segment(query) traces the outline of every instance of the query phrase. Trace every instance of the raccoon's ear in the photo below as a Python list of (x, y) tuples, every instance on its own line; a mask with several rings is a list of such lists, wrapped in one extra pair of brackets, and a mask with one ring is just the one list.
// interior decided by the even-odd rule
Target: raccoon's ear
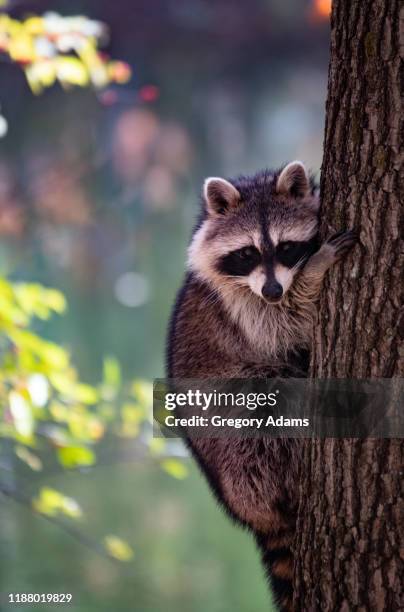
[(305, 197), (311, 194), (310, 178), (304, 165), (301, 161), (292, 161), (282, 170), (277, 180), (276, 189), (278, 193), (292, 196), (293, 197)]
[(240, 200), (240, 195), (238, 191), (231, 183), (224, 179), (216, 177), (210, 177), (205, 180), (203, 190), (204, 199), (209, 213), (215, 215), (224, 215), (239, 204)]

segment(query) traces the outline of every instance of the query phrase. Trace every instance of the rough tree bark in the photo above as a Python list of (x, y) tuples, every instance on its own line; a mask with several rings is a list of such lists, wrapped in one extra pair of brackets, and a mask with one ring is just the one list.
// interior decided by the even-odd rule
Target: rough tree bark
[[(400, 0), (334, 0), (331, 21), (331, 56), (322, 183), (322, 231), (326, 236), (337, 230), (354, 227), (360, 230), (360, 243), (343, 263), (336, 266), (329, 275), (320, 299), (319, 316), (313, 349), (312, 375), (318, 378), (403, 377), (403, 229), (400, 225), (403, 196), (403, 124), (401, 110), (402, 66), (404, 6)], [(301, 497), (295, 546), (295, 605), (297, 611), (404, 611), (404, 440), (311, 440), (306, 445), (300, 493)]]

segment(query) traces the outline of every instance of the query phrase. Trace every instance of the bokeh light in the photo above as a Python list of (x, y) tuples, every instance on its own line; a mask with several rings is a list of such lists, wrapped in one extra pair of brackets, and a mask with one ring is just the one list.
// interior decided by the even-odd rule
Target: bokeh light
[(328, 19), (329, 16), (331, 12), (332, 4), (332, 0), (314, 0), (313, 12), (315, 17), (319, 19)]
[(8, 129), (8, 125), (7, 121), (4, 116), (0, 114), (0, 138), (4, 137), (7, 133)]
[(121, 275), (117, 280), (115, 284), (115, 289), (114, 291), (116, 299), (123, 305), (127, 307), (134, 308), (143, 305), (148, 301), (150, 294), (149, 283), (146, 277), (136, 272), (128, 272)]

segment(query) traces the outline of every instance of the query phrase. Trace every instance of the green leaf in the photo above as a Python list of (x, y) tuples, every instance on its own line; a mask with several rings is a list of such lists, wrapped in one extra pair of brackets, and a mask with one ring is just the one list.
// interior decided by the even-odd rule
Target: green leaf
[(165, 452), (166, 444), (166, 440), (162, 438), (152, 437), (150, 439), (148, 443), (149, 450), (151, 454), (151, 455), (156, 456), (160, 455)]
[(126, 402), (122, 404), (121, 412), (122, 418), (124, 422), (129, 423), (133, 423), (138, 424), (144, 421), (145, 417), (144, 412), (140, 406), (136, 404), (130, 402)]
[(91, 413), (85, 408), (81, 406), (75, 408), (71, 407), (67, 412), (67, 422), (72, 436), (78, 440), (86, 441), (96, 441), (103, 437), (105, 431), (105, 427), (102, 421), (96, 416)]
[(97, 390), (93, 387), (87, 384), (80, 383), (75, 386), (74, 391), (74, 396), (77, 401), (86, 404), (94, 404), (98, 401), (99, 397)]
[(147, 381), (141, 380), (137, 380), (132, 383), (131, 391), (134, 396), (140, 404), (146, 408), (150, 407), (152, 405), (153, 389), (152, 385)]
[(69, 356), (66, 350), (54, 343), (44, 340), (27, 329), (20, 329), (16, 327), (9, 331), (8, 336), (18, 349), (18, 353), (21, 364), (29, 369), (30, 365), (35, 367), (38, 362), (44, 368), (50, 371), (62, 370), (67, 368), (69, 364)]
[(89, 466), (94, 464), (96, 460), (95, 453), (91, 450), (85, 447), (75, 446), (77, 447), (64, 447), (57, 449), (57, 454), (59, 461), (64, 467), (69, 468), (84, 466)]
[(49, 372), (49, 379), (51, 383), (60, 394), (70, 400), (87, 404), (95, 404), (99, 398), (99, 394), (95, 388), (87, 384), (82, 383), (75, 381), (76, 373), (74, 369), (71, 369), (64, 372)]
[(186, 478), (188, 474), (188, 469), (184, 463), (174, 458), (168, 458), (161, 461), (161, 467), (169, 474), (175, 478), (181, 480)]
[(104, 380), (106, 384), (116, 388), (121, 385), (121, 372), (120, 365), (117, 359), (114, 357), (109, 356), (104, 359), (103, 366)]

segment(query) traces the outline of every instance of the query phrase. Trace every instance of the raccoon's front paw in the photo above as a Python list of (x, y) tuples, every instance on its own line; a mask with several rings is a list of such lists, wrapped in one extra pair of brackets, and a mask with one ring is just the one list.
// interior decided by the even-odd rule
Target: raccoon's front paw
[(334, 261), (336, 261), (344, 257), (353, 247), (358, 241), (358, 234), (353, 230), (346, 231), (342, 231), (338, 232), (332, 236), (325, 242), (325, 246), (331, 251)]
[(340, 231), (332, 236), (322, 244), (320, 248), (309, 260), (304, 269), (304, 276), (308, 277), (313, 276), (319, 279), (321, 279), (328, 269), (332, 266), (339, 260), (344, 257), (355, 244), (358, 239), (357, 233), (352, 230), (347, 231)]

